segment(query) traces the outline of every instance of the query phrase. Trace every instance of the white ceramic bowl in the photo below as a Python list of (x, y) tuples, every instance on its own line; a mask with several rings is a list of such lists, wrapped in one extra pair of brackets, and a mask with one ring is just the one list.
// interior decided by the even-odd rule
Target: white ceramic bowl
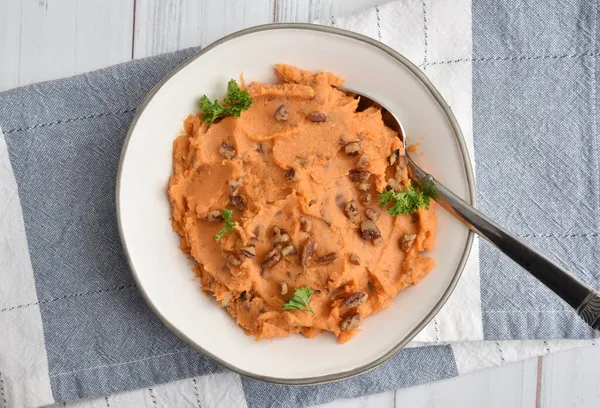
[(438, 207), (438, 238), (433, 256), (438, 264), (430, 275), (417, 285), (400, 292), (388, 308), (365, 320), (361, 332), (346, 344), (338, 345), (334, 336), (325, 334), (309, 340), (298, 334), (287, 338), (256, 342), (252, 337), (248, 337), (213, 299), (201, 292), (199, 282), (193, 280), (192, 266), (179, 248), (179, 238), (170, 227), (170, 206), (166, 192), (171, 170), (172, 141), (181, 132), (183, 119), (190, 113), (196, 112), (199, 96), (206, 93), (211, 99), (223, 97), (226, 81), (243, 73), (247, 81), (271, 82), (276, 80), (272, 66), (277, 63), (285, 63), (313, 71), (330, 71), (346, 78), (346, 86), (371, 96), (385, 105), (400, 119), (409, 136), (421, 138), (419, 164), (465, 200), (472, 203), (474, 199), (473, 175), (461, 131), (449, 107), (421, 71), (395, 51), (369, 38), (353, 33), (328, 27), (300, 24), (286, 24), (256, 27), (227, 36), (199, 52), (156, 86), (139, 108), (123, 147), (117, 183), (117, 208), (120, 233), (129, 263), (139, 288), (151, 308), (174, 333), (206, 355), (239, 373), (263, 380), (291, 384), (309, 384), (340, 379), (366, 371), (392, 356), (420, 331), (442, 306), (456, 285), (472, 244), (472, 233)]

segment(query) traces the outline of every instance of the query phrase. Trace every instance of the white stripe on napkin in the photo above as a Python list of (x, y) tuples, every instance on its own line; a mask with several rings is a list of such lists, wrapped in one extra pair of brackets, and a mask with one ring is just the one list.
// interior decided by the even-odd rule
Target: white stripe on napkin
[[(44, 405), (53, 402), (49, 378), (41, 315), (38, 304), (33, 273), (29, 253), (17, 187), (2, 130), (0, 128), (0, 264), (2, 268), (2, 282), (0, 282), (0, 347), (3, 351), (0, 355), (0, 407), (4, 408), (5, 402), (10, 407), (24, 407)], [(15, 341), (20, 338), (28, 338), (27, 342)]]

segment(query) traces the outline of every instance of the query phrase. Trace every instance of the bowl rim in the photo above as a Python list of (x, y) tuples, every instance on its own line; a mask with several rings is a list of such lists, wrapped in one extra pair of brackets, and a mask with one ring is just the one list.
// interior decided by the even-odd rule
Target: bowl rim
[(123, 164), (131, 137), (139, 119), (149, 103), (162, 86), (185, 67), (212, 49), (228, 41), (245, 35), (263, 31), (290, 29), (314, 31), (348, 37), (378, 48), (385, 52), (407, 68), (422, 82), (443, 110), (454, 132), (459, 147), (468, 184), (468, 202), (475, 207), (476, 199), (474, 173), (470, 157), (462, 131), (450, 107), (439, 92), (423, 72), (413, 63), (392, 48), (367, 36), (339, 28), (307, 23), (271, 23), (243, 29), (223, 37), (203, 48), (171, 71), (158, 83), (149, 92), (138, 107), (125, 137), (119, 161), (115, 192), (117, 221), (119, 234), (127, 262), (139, 291), (149, 307), (165, 326), (181, 340), (206, 356), (236, 373), (255, 379), (267, 382), (286, 385), (316, 385), (341, 380), (367, 372), (382, 364), (397, 353), (421, 331), (436, 315), (453, 292), (458, 282), (470, 254), (474, 239), (474, 233), (469, 231), (461, 259), (452, 280), (438, 302), (416, 327), (391, 349), (378, 358), (359, 367), (349, 370), (321, 376), (289, 379), (256, 374), (239, 368), (221, 359), (203, 348), (169, 322), (159, 311), (141, 283), (141, 279), (133, 266), (127, 244), (123, 233), (120, 204), (121, 177)]

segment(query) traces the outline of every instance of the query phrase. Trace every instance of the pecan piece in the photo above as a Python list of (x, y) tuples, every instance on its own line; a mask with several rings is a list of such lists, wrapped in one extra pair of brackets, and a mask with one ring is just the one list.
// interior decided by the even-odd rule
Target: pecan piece
[(310, 118), (312, 122), (325, 122), (327, 118), (325, 114), (321, 112), (315, 111), (314, 111), (310, 113)]
[(298, 172), (293, 168), (290, 168), (285, 174), (284, 176), (287, 181), (291, 182), (300, 180), (300, 176)]
[(276, 110), (274, 114), (275, 119), (279, 121), (287, 121), (289, 118), (289, 114), (287, 110), (287, 108), (285, 104), (281, 104)]
[(286, 231), (279, 228), (279, 227), (275, 226), (273, 229), (273, 234), (272, 241), (275, 243), (283, 243), (287, 242), (291, 239), (290, 238)]
[(369, 179), (371, 173), (367, 171), (363, 171), (354, 169), (350, 171), (349, 175), (351, 180), (356, 183), (363, 182)]
[(240, 177), (240, 178), (236, 180), (236, 179), (231, 180), (228, 182), (228, 186), (230, 195), (234, 196), (239, 194), (239, 191), (243, 184), (243, 177)]
[(381, 233), (376, 224), (372, 220), (368, 219), (362, 221), (360, 225), (361, 232), (363, 240), (370, 240), (381, 237)]
[(342, 305), (347, 308), (352, 308), (357, 307), (361, 305), (367, 301), (368, 295), (366, 292), (357, 292), (351, 295), (344, 299)]
[(359, 198), (362, 204), (365, 205), (370, 205), (372, 201), (372, 195), (370, 191), (365, 191), (361, 193)]
[(302, 249), (301, 258), (301, 264), (304, 268), (308, 268), (310, 266), (312, 258), (316, 251), (317, 245), (313, 239), (310, 236), (305, 242)]
[(237, 209), (241, 211), (243, 211), (245, 207), (246, 201), (246, 200), (245, 196), (241, 195), (231, 195), (230, 198), (230, 203)]
[(312, 220), (307, 217), (303, 216), (299, 217), (300, 225), (301, 230), (307, 233), (311, 231), (312, 229)]
[(328, 264), (334, 261), (338, 256), (337, 252), (332, 252), (316, 259), (315, 261), (320, 264)]
[(361, 149), (360, 142), (356, 141), (354, 141), (345, 145), (345, 153), (349, 156), (355, 156), (361, 153)]
[(256, 256), (256, 250), (254, 245), (248, 245), (250, 246), (242, 247), (240, 249), (241, 254), (248, 258), (254, 258), (252, 257)]
[(230, 160), (235, 157), (236, 153), (235, 149), (232, 145), (227, 142), (222, 142), (219, 149), (219, 152), (222, 156), (228, 160)]
[(282, 256), (281, 253), (281, 247), (279, 246), (275, 246), (268, 252), (267, 253), (264, 258), (261, 265), (264, 271), (270, 269), (276, 265), (280, 261)]
[(400, 181), (402, 178), (403, 173), (407, 166), (407, 160), (405, 156), (399, 156), (398, 159), (396, 168), (395, 173), (395, 178)]
[(400, 240), (400, 245), (401, 247), (404, 252), (408, 252), (412, 246), (417, 236), (416, 234), (405, 234)]
[(365, 213), (367, 217), (368, 218), (374, 222), (376, 222), (379, 218), (381, 214), (380, 212), (376, 210), (369, 207), (365, 209)]
[(393, 179), (389, 179), (387, 183), (387, 185), (386, 189), (391, 190), (395, 190), (393, 191), (399, 192), (403, 190), (402, 186), (397, 180)]
[(368, 169), (369, 165), (369, 159), (368, 155), (364, 154), (360, 156), (355, 166), (356, 168), (360, 170), (364, 170)]
[(357, 204), (355, 200), (351, 200), (346, 204), (344, 209), (346, 214), (350, 219), (354, 218), (359, 215), (358, 214), (358, 208)]
[(225, 257), (228, 263), (236, 267), (241, 265), (242, 263), (241, 259), (235, 254), (230, 252), (226, 253)]
[(284, 256), (288, 256), (295, 255), (297, 254), (297, 250), (293, 243), (282, 248), (281, 253)]
[(393, 166), (395, 164), (399, 157), (399, 149), (397, 149), (393, 151), (389, 158), (389, 162), (390, 166)]
[(348, 316), (343, 319), (340, 323), (340, 329), (343, 331), (354, 329), (360, 326), (360, 314), (356, 313)]
[(355, 265), (360, 265), (361, 261), (359, 256), (358, 255), (354, 253), (350, 253), (349, 255), (349, 259), (350, 263), (354, 264)]
[(207, 221), (212, 222), (219, 222), (223, 220), (221, 210), (212, 210), (205, 214), (204, 217)]
[(288, 287), (287, 283), (282, 281), (280, 284), (280, 294), (282, 295), (286, 295), (288, 292)]
[(370, 189), (370, 184), (368, 183), (361, 183), (358, 185), (358, 189), (361, 191), (369, 191)]

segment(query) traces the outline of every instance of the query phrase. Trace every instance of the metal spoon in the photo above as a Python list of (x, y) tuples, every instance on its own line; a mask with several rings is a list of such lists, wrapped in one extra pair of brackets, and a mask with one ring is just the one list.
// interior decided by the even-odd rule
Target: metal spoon
[[(436, 194), (434, 198), (443, 208), (462, 222), (471, 230), (488, 241), (506, 255), (517, 263), (554, 292), (572, 307), (585, 322), (594, 329), (600, 331), (600, 293), (588, 286), (566, 270), (519, 239), (460, 198), (439, 182), (431, 175), (422, 170), (411, 158), (403, 145), (404, 152), (411, 177), (415, 181), (421, 183), (428, 183)], [(404, 145), (405, 140), (405, 132), (399, 120), (380, 103), (365, 95), (353, 90), (344, 89), (349, 96), (360, 97), (359, 106), (359, 111), (373, 106), (381, 109), (384, 123), (397, 132)]]

